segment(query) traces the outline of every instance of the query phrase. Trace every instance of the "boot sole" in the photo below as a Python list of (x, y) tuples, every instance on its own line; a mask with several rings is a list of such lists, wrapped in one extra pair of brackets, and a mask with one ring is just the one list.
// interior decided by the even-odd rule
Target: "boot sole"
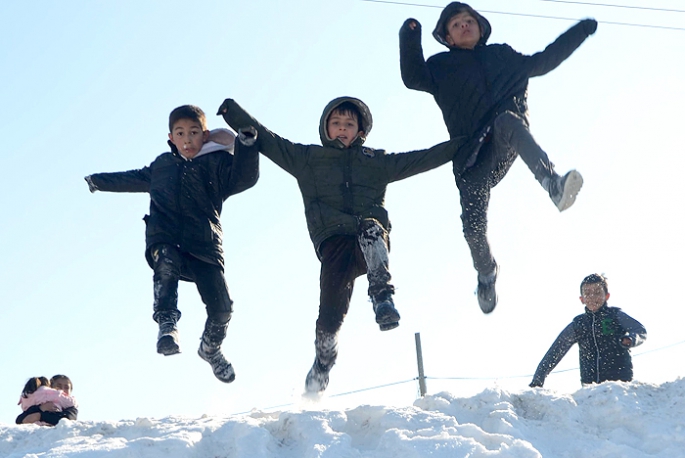
[(557, 206), (560, 212), (564, 211), (573, 205), (578, 194), (583, 184), (583, 179), (579, 172), (572, 170), (568, 175), (565, 181), (562, 197)]
[(400, 316), (397, 310), (393, 307), (381, 307), (376, 314), (376, 320), (377, 324), (382, 325), (387, 324), (396, 323), (400, 320)]
[(161, 354), (165, 356), (169, 356), (180, 353), (180, 347), (175, 341), (172, 336), (167, 335), (160, 338), (157, 343), (157, 353)]
[(379, 327), (381, 331), (386, 331), (394, 329), (398, 327), (399, 326), (399, 322), (390, 322), (392, 323), (387, 323), (379, 324)]

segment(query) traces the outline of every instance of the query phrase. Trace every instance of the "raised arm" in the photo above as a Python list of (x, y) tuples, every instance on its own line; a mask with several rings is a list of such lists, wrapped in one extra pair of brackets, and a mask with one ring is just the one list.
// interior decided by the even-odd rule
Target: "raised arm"
[(543, 75), (554, 69), (570, 56), (584, 41), (587, 37), (595, 33), (597, 26), (597, 22), (593, 19), (584, 19), (573, 26), (557, 38), (554, 42), (549, 45), (542, 51), (530, 56), (526, 57), (529, 70), (528, 72), (531, 77)]
[(400, 30), (399, 36), (400, 52), (400, 64), (401, 74), (403, 82), (407, 88), (435, 94), (437, 89), (424, 57), (421, 41), (421, 24), (416, 20), (411, 18), (406, 20)]
[[(623, 347), (630, 348), (641, 345), (647, 338), (647, 333), (645, 327), (639, 322), (625, 313), (619, 310), (617, 314), (617, 318), (618, 324), (624, 329), (624, 334), (621, 338), (620, 342)], [(629, 338), (629, 342), (625, 341)]]
[(90, 175), (85, 178), (91, 192), (99, 191), (112, 192), (149, 192), (150, 186), (150, 170), (148, 166), (144, 168), (122, 172), (106, 173), (101, 173)]
[(252, 187), (257, 183), (259, 176), (259, 151), (256, 143), (258, 136), (256, 129), (252, 126), (239, 130), (238, 137), (235, 142), (233, 161), (230, 169), (228, 183), (224, 199), (231, 195), (235, 195)]
[(300, 172), (306, 164), (307, 159), (306, 148), (305, 146), (293, 143), (275, 134), (260, 123), (248, 113), (236, 102), (232, 99), (226, 99), (220, 107), (217, 114), (222, 115), (227, 124), (235, 130), (240, 131), (253, 126), (257, 133), (255, 146), (263, 154), (291, 175), (298, 176)]
[(557, 365), (576, 341), (575, 334), (573, 327), (573, 322), (563, 330), (549, 349), (539, 364), (535, 373), (532, 381), (529, 386), (532, 387), (542, 387), (546, 378), (549, 374)]

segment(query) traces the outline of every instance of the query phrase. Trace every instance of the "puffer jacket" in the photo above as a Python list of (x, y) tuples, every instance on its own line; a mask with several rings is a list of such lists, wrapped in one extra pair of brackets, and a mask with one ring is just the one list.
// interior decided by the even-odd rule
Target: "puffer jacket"
[[(454, 2), (444, 9), (433, 34), (437, 41), (448, 47), (449, 51), (436, 54), (425, 61), (421, 41), (421, 25), (414, 19), (407, 19), (400, 31), (400, 63), (402, 79), (407, 88), (427, 92), (433, 96), (442, 112), (450, 137), (465, 135), (479, 135), (491, 126), (497, 115), (509, 110), (527, 120), (527, 90), (529, 78), (546, 74), (558, 66), (575, 51), (596, 27), (595, 20), (586, 19), (573, 26), (542, 51), (532, 55), (522, 55), (506, 44), (486, 45), (491, 32), (489, 21), (464, 3)], [(482, 38), (473, 50), (450, 47), (445, 40), (444, 25), (455, 13), (467, 11), (476, 18), (481, 29)], [(411, 21), (417, 22), (417, 27), (413, 30), (408, 26)]]
[(146, 225), (146, 258), (152, 268), (150, 249), (155, 244), (162, 243), (174, 245), (182, 251), (209, 263), (224, 267), (222, 240), (223, 235), (220, 219), (223, 203), (229, 196), (237, 194), (255, 185), (259, 177), (258, 152), (253, 146), (249, 148), (236, 141), (234, 154), (225, 150), (214, 151), (188, 159), (182, 157), (169, 141), (172, 151), (160, 155), (147, 167), (123, 172), (94, 174), (87, 178), (96, 190), (114, 192), (145, 192), (150, 194), (150, 213), (145, 217)]
[[(646, 330), (642, 324), (625, 313), (620, 308), (610, 307), (605, 303), (598, 311), (592, 312), (586, 309), (584, 314), (578, 315), (560, 334), (543, 358), (536, 371), (531, 386), (542, 386), (546, 377), (566, 354), (573, 344), (578, 343), (581, 383), (585, 384), (609, 381), (630, 381), (633, 377), (633, 367), (629, 349), (643, 343), (646, 338)], [(624, 346), (620, 341), (625, 337), (629, 337), (632, 343), (630, 347)]]
[(350, 97), (340, 97), (329, 103), (322, 114), (319, 130), (323, 146), (297, 144), (278, 136), (259, 123), (232, 99), (226, 99), (220, 110), (229, 126), (237, 130), (247, 126), (254, 126), (258, 132), (257, 142), (260, 152), (297, 179), (303, 199), (306, 219), (310, 236), (318, 256), (321, 242), (334, 235), (356, 235), (361, 221), (367, 218), (377, 219), (389, 232), (390, 221), (383, 202), (388, 184), (434, 168), (453, 160), (457, 154), (457, 161), (465, 162), (468, 151), (461, 147), (464, 139), (460, 137), (428, 149), (398, 154), (387, 153), (383, 150), (364, 147), (365, 137), (357, 136), (347, 148), (339, 139), (328, 138), (326, 125), (329, 114), (341, 103), (350, 102), (357, 106), (362, 115), (361, 124), (366, 136), (372, 129), (372, 120), (368, 107), (358, 99)]

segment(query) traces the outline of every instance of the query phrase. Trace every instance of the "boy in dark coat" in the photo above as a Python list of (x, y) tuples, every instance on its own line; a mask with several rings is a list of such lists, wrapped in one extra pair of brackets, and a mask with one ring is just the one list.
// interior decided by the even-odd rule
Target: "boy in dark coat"
[(398, 327), (400, 317), (392, 299), (394, 289), (388, 269), (388, 254), (390, 223), (384, 204), (384, 197), (388, 184), (434, 168), (453, 160), (456, 164), (465, 162), (455, 155), (465, 139), (461, 137), (429, 149), (400, 154), (387, 154), (382, 150), (367, 148), (363, 144), (372, 127), (372, 118), (368, 107), (360, 100), (350, 97), (340, 97), (330, 102), (325, 108), (320, 121), (319, 131), (322, 145), (305, 145), (293, 143), (269, 131), (231, 99), (226, 100), (219, 111), (230, 126), (237, 130), (249, 126), (257, 127), (259, 151), (296, 178), (303, 198), (309, 234), (321, 263), (319, 316), (316, 322), (315, 361), (307, 376), (305, 385), (307, 393), (315, 394), (324, 391), (329, 381), (329, 373), (337, 358), (337, 335), (348, 310), (355, 280), (360, 275), (367, 274), (369, 285), (368, 291), (380, 330), (385, 331)]
[(491, 190), (505, 175), (519, 154), (559, 210), (563, 211), (572, 205), (583, 181), (579, 172), (572, 171), (561, 177), (555, 171), (547, 155), (538, 145), (530, 134), (527, 116), (527, 88), (529, 78), (546, 74), (566, 59), (597, 27), (596, 21), (589, 19), (581, 21), (559, 37), (543, 51), (530, 56), (520, 54), (506, 44), (485, 45), (492, 31), (488, 20), (466, 4), (452, 1), (442, 12), (433, 33), (434, 39), (449, 48), (448, 52), (439, 53), (425, 61), (421, 44), (421, 26), (416, 19), (407, 19), (400, 31), (400, 59), (402, 80), (408, 88), (427, 92), (433, 95), (441, 111), (451, 138), (464, 135), (484, 139), (483, 146), (470, 160), (465, 171), (455, 168), (454, 172), (461, 199), (463, 229), (478, 275), (478, 300), (483, 313), (491, 313), (497, 303), (495, 284), (499, 267), (492, 255), (487, 238), (487, 212)]
[(254, 132), (247, 126), (241, 130), (233, 155), (234, 136), (225, 130), (228, 140), (208, 142), (210, 133), (207, 129), (204, 111), (195, 106), (185, 105), (172, 110), (169, 119), (169, 145), (172, 151), (158, 156), (148, 167), (124, 172), (95, 174), (85, 177), (91, 191), (128, 192), (145, 192), (150, 194), (150, 214), (146, 216), (146, 257), (154, 272), (154, 319), (159, 325), (157, 352), (164, 355), (172, 355), (180, 352), (176, 325), (181, 316), (177, 303), (178, 280), (195, 281), (208, 315), (198, 353), (200, 357), (210, 363), (216, 378), (229, 384), (236, 377), (233, 367), (222, 354), (221, 348), (232, 313), (232, 303), (224, 276), (224, 266), (220, 217), (223, 202), (230, 196), (254, 186), (258, 178), (258, 151), (254, 146)]
[(608, 307), (607, 302), (610, 296), (606, 278), (598, 274), (591, 274), (582, 281), (580, 301), (585, 305), (585, 313), (576, 317), (561, 333), (547, 352), (540, 363), (529, 386), (534, 387), (542, 387), (547, 376), (557, 365), (573, 344), (578, 343), (581, 380), (581, 384), (600, 383), (606, 381), (631, 381), (633, 377), (633, 369), (630, 349), (643, 343), (646, 338), (646, 330), (643, 325), (616, 307)]

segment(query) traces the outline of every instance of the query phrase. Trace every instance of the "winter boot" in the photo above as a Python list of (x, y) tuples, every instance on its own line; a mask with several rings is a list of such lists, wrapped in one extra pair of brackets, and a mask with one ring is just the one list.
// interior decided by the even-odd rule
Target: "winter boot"
[(371, 297), (374, 311), (376, 316), (376, 321), (379, 325), (381, 331), (385, 331), (393, 329), (399, 326), (400, 316), (394, 305), (392, 298), (392, 292), (389, 290), (385, 290)]
[(495, 287), (499, 269), (498, 265), (496, 265), (494, 270), (490, 273), (486, 275), (478, 274), (478, 282), (477, 293), (479, 305), (483, 313), (487, 314), (492, 312), (497, 305), (498, 299)]
[(572, 170), (562, 177), (556, 174), (551, 178), (545, 178), (543, 181), (543, 187), (547, 189), (551, 199), (560, 212), (565, 210), (572, 206), (575, 201), (577, 195), (583, 184), (583, 179), (580, 173), (575, 170)]
[(305, 386), (306, 393), (310, 395), (317, 395), (325, 391), (329, 381), (329, 373), (337, 358), (337, 334), (333, 334), (317, 330), (315, 343), (316, 353), (316, 357), (313, 365), (306, 377)]
[(167, 356), (180, 353), (179, 340), (179, 334), (176, 326), (177, 322), (180, 317), (180, 312), (173, 310), (171, 311), (156, 312), (154, 315), (154, 319), (158, 322), (159, 326), (157, 345), (157, 353)]
[(214, 321), (209, 317), (206, 322), (205, 329), (202, 336), (200, 346), (198, 350), (198, 355), (210, 364), (216, 378), (225, 383), (229, 383), (235, 380), (235, 373), (231, 363), (227, 361), (221, 351), (221, 345), (226, 335), (228, 323), (219, 323)]

